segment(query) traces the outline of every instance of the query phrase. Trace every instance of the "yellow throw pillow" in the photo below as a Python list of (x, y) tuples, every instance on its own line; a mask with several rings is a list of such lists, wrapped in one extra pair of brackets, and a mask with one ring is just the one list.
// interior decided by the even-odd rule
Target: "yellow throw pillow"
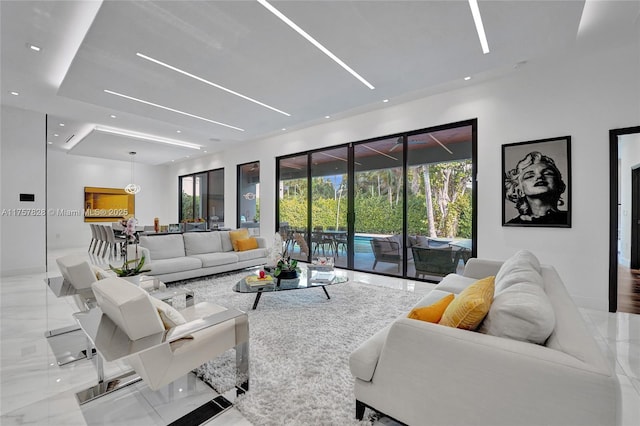
[(229, 232), (229, 235), (234, 251), (239, 251), (237, 247), (237, 241), (240, 240), (248, 239), (249, 237), (248, 229), (244, 228), (239, 230)]
[(237, 251), (245, 251), (258, 248), (258, 244), (256, 239), (252, 237), (250, 238), (238, 240), (236, 242), (237, 247)]
[(451, 327), (470, 330), (475, 330), (480, 324), (489, 311), (494, 296), (495, 280), (494, 275), (477, 281), (461, 292), (448, 306), (443, 314), (439, 324)]
[(408, 318), (413, 319), (434, 323), (438, 323), (449, 304), (454, 300), (454, 294), (449, 294), (433, 304), (428, 306), (416, 307), (408, 314)]

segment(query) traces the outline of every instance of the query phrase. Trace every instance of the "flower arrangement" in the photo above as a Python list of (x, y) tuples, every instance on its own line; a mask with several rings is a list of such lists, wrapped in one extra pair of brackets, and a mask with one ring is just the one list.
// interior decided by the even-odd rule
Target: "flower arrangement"
[[(145, 262), (145, 256), (143, 255), (138, 260), (138, 253), (137, 236), (135, 228), (137, 221), (134, 217), (127, 219), (123, 233), (125, 236), (125, 247), (123, 251), (123, 266), (120, 268), (116, 268), (109, 264), (110, 269), (116, 273), (120, 277), (125, 277), (137, 275), (143, 272), (147, 272), (150, 270), (141, 270)], [(135, 244), (135, 258), (128, 261), (129, 248), (129, 244)]]
[(269, 259), (268, 266), (269, 270), (273, 270), (273, 276), (278, 277), (281, 275), (289, 277), (295, 277), (300, 272), (300, 268), (297, 266), (298, 262), (296, 259), (291, 259), (291, 257), (288, 253), (286, 242), (283, 242), (282, 237), (277, 231), (274, 236), (273, 245), (269, 248), (268, 259)]
[(280, 277), (280, 275), (287, 276), (296, 275), (300, 272), (300, 268), (297, 266), (298, 262), (296, 259), (290, 259), (292, 258), (285, 253), (285, 256), (278, 260), (276, 267), (274, 271), (274, 277)]

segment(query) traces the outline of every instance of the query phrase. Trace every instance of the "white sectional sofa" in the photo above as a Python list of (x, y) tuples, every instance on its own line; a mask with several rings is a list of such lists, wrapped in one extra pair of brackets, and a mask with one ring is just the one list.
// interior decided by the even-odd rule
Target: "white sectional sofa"
[[(402, 317), (370, 338), (352, 353), (349, 361), (352, 374), (355, 378), (356, 417), (362, 418), (366, 406), (409, 425), (592, 425), (596, 426), (620, 424), (620, 388), (616, 374), (587, 329), (579, 312), (553, 266), (538, 265), (541, 278), (537, 284), (526, 283), (530, 272), (520, 268), (502, 271), (503, 262), (469, 259), (463, 275), (450, 274), (415, 306), (429, 306), (451, 293), (456, 295), (476, 280), (496, 275), (494, 297), (488, 314), (476, 332)], [(530, 297), (534, 292), (520, 291), (530, 285), (540, 285), (544, 292), (541, 298)], [(542, 339), (541, 344), (531, 343), (529, 339)], [(505, 283), (512, 287), (505, 289)]]
[(230, 231), (213, 231), (211, 232), (189, 232), (178, 234), (140, 236), (139, 246), (140, 254), (145, 255), (145, 265), (142, 269), (150, 269), (145, 274), (155, 276), (165, 282), (169, 282), (214, 274), (266, 264), (268, 253), (266, 239), (259, 237), (255, 237), (258, 248), (242, 251), (234, 251), (230, 236)]

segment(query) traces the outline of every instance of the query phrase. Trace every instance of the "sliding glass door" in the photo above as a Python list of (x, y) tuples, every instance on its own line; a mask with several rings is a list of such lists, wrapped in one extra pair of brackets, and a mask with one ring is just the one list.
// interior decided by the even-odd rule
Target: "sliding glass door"
[(448, 273), (462, 270), (466, 261), (475, 254), (475, 175), (476, 119), (468, 121), (311, 151), (278, 159), (279, 196), (277, 205), (278, 227), (297, 258), (310, 261), (316, 257), (333, 257), (337, 266), (376, 273), (436, 281)]
[(308, 239), (308, 170), (308, 155), (304, 154), (285, 158), (278, 159), (278, 201), (277, 201), (279, 221), (277, 228), (286, 244), (288, 254), (293, 258), (307, 262), (310, 252)]
[(473, 125), (468, 125), (410, 134), (407, 137), (407, 170), (408, 184), (406, 209), (408, 244), (412, 261), (408, 263), (407, 275), (432, 280), (438, 280), (447, 273), (462, 272), (465, 263), (472, 254), (473, 205), (473, 142)]
[(347, 195), (348, 185), (346, 180), (347, 174), (348, 148), (345, 146), (332, 149), (318, 151), (311, 153), (311, 201), (312, 205), (311, 212), (311, 249), (312, 257), (332, 257), (339, 266), (346, 266), (347, 220)]
[(404, 187), (403, 164), (403, 137), (394, 137), (354, 144), (354, 186), (354, 268), (361, 270), (369, 270), (394, 275), (402, 275), (404, 262), (403, 225)]

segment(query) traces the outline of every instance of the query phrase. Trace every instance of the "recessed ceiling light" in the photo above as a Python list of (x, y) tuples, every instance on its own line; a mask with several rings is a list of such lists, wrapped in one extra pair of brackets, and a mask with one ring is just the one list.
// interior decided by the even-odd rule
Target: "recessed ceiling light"
[(38, 46), (28, 43), (27, 45), (29, 49), (30, 49), (37, 52), (41, 51), (41, 48)]
[(176, 161), (172, 159), (171, 161), (174, 162)]
[(194, 149), (200, 149), (200, 145), (195, 144), (191, 143), (157, 136), (133, 131), (122, 129), (113, 128), (100, 126), (96, 126), (94, 130), (105, 133), (112, 134), (129, 137), (136, 139), (147, 140), (147, 141), (164, 143)]
[(331, 117), (328, 115), (326, 115), (325, 118), (328, 119)]
[(467, 76), (463, 78), (465, 79), (463, 80), (467, 81), (471, 79), (471, 77), (469, 76)]
[(113, 114), (112, 115), (111, 113), (110, 118), (114, 119), (118, 117), (117, 116)]
[(485, 54), (489, 53), (489, 48), (488, 43), (485, 32), (477, 0), (468, 0), (469, 5), (471, 10), (476, 28), (481, 45), (483, 53)]
[(65, 123), (59, 123), (60, 128), (61, 127), (64, 127), (65, 125)]
[(110, 90), (104, 89), (104, 92), (110, 94), (134, 101), (166, 110), (194, 118), (209, 122), (226, 127), (234, 129), (240, 131), (245, 131), (244, 129), (227, 124), (216, 121), (192, 114), (183, 111), (157, 104), (137, 98), (126, 95), (116, 92)]
[(206, 149), (205, 151), (202, 152), (207, 153)]
[(14, 91), (10, 91), (12, 92), (8, 92), (12, 95), (15, 96), (19, 96), (19, 92)]
[(280, 129), (283, 131), (284, 131), (288, 130), (285, 128)]
[(373, 90), (375, 87), (351, 68), (334, 54), (330, 51), (282, 13), (265, 0), (257, 0), (258, 2), (273, 14), (288, 25), (299, 34), (329, 57), (369, 88)]
[(179, 130), (176, 130), (176, 133), (180, 133), (183, 131)]
[(227, 92), (277, 112), (287, 116), (292, 116), (290, 114), (251, 98), (212, 82), (183, 70), (158, 60), (145, 55), (138, 52), (135, 54), (139, 57), (157, 64), (192, 78), (199, 81)]
[(59, 135), (60, 134), (54, 133), (54, 137), (58, 137)]
[(384, 98), (383, 103), (385, 103), (389, 102), (389, 99), (385, 99)]
[(54, 143), (50, 141), (46, 143), (50, 144), (48, 145), (52, 145)]

